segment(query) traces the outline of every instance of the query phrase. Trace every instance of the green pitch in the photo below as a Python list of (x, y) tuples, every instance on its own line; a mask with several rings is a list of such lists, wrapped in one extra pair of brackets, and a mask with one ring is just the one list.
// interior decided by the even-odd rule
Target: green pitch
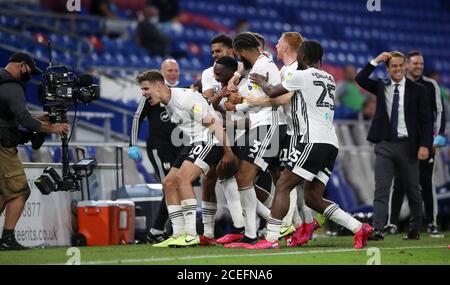
[[(450, 243), (450, 232), (445, 232), (441, 238), (432, 238), (424, 233), (419, 241), (403, 241), (401, 235), (387, 236), (384, 241), (373, 242), (369, 241), (368, 248), (361, 250), (352, 249), (353, 237), (349, 236), (343, 237), (319, 237), (312, 240), (304, 247), (290, 248), (283, 247), (279, 250), (262, 250), (228, 249), (221, 246), (207, 247), (175, 248), (154, 248), (150, 245), (130, 245), (99, 247), (80, 247), (80, 264), (124, 264), (129, 265), (133, 264), (184, 265), (198, 265), (247, 264), (251, 265), (258, 264), (264, 265), (279, 264), (349, 264), (362, 265), (379, 262), (383, 265), (392, 264), (441, 264), (450, 265), (450, 249), (447, 248)], [(65, 247), (58, 248), (36, 249), (22, 251), (0, 251), (0, 264), (64, 264), (75, 256)]]

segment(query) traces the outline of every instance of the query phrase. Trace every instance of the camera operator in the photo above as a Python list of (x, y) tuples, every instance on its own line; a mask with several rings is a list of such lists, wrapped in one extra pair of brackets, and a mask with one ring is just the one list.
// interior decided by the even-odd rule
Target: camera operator
[(21, 215), (26, 202), (30, 194), (30, 189), (27, 182), (23, 165), (19, 159), (17, 146), (20, 142), (19, 131), (19, 125), (29, 130), (45, 133), (67, 134), (69, 130), (69, 124), (49, 124), (47, 115), (42, 115), (34, 117), (30, 114), (26, 106), (25, 95), (25, 88), (24, 83), (30, 80), (32, 75), (38, 74), (42, 72), (35, 64), (31, 57), (25, 53), (15, 53), (10, 59), (5, 68), (0, 68), (0, 183), (0, 215), (6, 208), (5, 218), (2, 236), (0, 240), (0, 250), (18, 250), (27, 248), (17, 242), (15, 238), (14, 231), (16, 225)]

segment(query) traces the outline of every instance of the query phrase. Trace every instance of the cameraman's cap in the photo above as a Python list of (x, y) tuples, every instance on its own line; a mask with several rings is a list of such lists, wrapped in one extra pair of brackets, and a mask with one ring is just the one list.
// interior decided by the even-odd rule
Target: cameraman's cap
[(31, 72), (34, 76), (35, 75), (42, 73), (42, 70), (37, 67), (34, 61), (31, 57), (31, 56), (26, 53), (20, 52), (14, 54), (10, 57), (9, 62), (24, 62), (31, 68)]

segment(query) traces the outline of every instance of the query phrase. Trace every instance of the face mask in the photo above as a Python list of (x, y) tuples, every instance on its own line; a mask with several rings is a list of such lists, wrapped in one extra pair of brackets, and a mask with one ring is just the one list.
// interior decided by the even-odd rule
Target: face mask
[(21, 81), (26, 82), (30, 80), (31, 80), (31, 75), (27, 70), (26, 68), (24, 74), (21, 69), (21, 74), (20, 79)]
[(178, 81), (173, 84), (170, 83), (166, 80), (164, 80), (166, 85), (170, 87), (176, 87), (179, 83), (179, 81)]
[(28, 72), (24, 72), (26, 73), (21, 73), (21, 75), (20, 80), (24, 82), (30, 81), (31, 79), (31, 74)]

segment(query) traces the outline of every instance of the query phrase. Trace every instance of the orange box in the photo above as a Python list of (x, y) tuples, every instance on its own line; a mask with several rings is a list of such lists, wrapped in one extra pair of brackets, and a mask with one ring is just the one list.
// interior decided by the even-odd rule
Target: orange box
[(132, 243), (134, 240), (135, 229), (134, 227), (135, 213), (135, 209), (134, 202), (127, 200), (116, 200), (118, 201), (113, 201), (114, 205), (111, 212), (111, 229), (110, 244), (123, 244)]
[(113, 245), (131, 243), (134, 239), (134, 202), (127, 200), (120, 200), (116, 201), (104, 200), (98, 201), (80, 201), (77, 206), (78, 216), (78, 236), (84, 236), (87, 246), (102, 245)]

